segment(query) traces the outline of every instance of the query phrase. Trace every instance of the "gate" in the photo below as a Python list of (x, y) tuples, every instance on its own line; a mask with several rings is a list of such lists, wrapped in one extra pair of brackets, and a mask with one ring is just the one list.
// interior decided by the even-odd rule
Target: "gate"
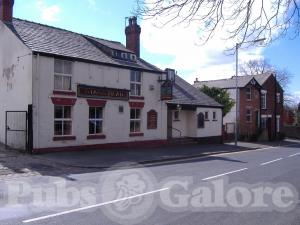
[(6, 148), (9, 147), (15, 149), (28, 150), (28, 125), (27, 120), (28, 122), (28, 116), (27, 111), (6, 111), (5, 128), (5, 144)]

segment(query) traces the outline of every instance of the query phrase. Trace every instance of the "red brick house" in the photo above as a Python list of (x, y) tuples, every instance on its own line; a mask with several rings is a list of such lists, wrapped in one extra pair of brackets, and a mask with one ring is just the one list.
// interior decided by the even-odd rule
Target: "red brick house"
[[(240, 139), (255, 140), (253, 139), (268, 140), (273, 140), (280, 137), (281, 129), (283, 125), (283, 89), (276, 80), (275, 75), (270, 73), (252, 76), (239, 76), (238, 79), (237, 107), (238, 123), (238, 132)], [(228, 79), (205, 81), (195, 81), (194, 86), (199, 88), (205, 85), (209, 87), (216, 87), (225, 89), (229, 92), (231, 99), (236, 100), (236, 86), (235, 77)], [(224, 116), (223, 120), (223, 124), (226, 132), (233, 135), (236, 116), (236, 107), (234, 106), (229, 113)]]

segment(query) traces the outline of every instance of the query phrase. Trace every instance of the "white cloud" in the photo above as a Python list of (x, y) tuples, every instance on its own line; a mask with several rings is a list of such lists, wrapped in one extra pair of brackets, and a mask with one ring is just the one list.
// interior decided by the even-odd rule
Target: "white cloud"
[(41, 17), (44, 21), (51, 22), (58, 22), (60, 20), (58, 16), (60, 14), (61, 10), (61, 8), (57, 5), (48, 5), (42, 0), (38, 0), (37, 2), (37, 6), (41, 13)]
[[(233, 28), (234, 24), (228, 24), (223, 27), (218, 27), (213, 38), (203, 45), (197, 44), (201, 35), (200, 31), (201, 23), (191, 23), (188, 27), (183, 24), (172, 26), (173, 24), (164, 26), (163, 28), (158, 28), (157, 25), (162, 23), (162, 20), (167, 20), (167, 18), (162, 18), (158, 19), (153, 19), (143, 20), (141, 24), (142, 28), (142, 35), (141, 39), (143, 47), (150, 53), (173, 56), (174, 60), (169, 64), (163, 65), (160, 62), (160, 66), (173, 68), (179, 71), (179, 75), (183, 75), (183, 77), (192, 83), (197, 76), (201, 80), (207, 80), (224, 78), (228, 78), (235, 74), (235, 54), (228, 55), (229, 52), (224, 50), (235, 46), (236, 41), (235, 39), (225, 40), (224, 39), (228, 34), (228, 27)], [(239, 64), (252, 59), (263, 58), (263, 52), (264, 48), (260, 47), (254, 47), (244, 48), (248, 46), (246, 44), (241, 48), (239, 50)], [(254, 6), (254, 7), (259, 9), (260, 5), (259, 4)], [(189, 70), (189, 74), (185, 73)], [(258, 12), (260, 10), (253, 10)]]
[(92, 7), (96, 6), (96, 0), (86, 0), (90, 7)]
[(296, 91), (295, 93), (294, 91), (294, 98), (296, 103), (300, 103), (300, 91)]
[[(198, 28), (195, 24), (188, 27), (181, 26), (158, 28), (154, 26), (149, 20), (146, 20), (141, 23), (142, 29), (142, 36), (141, 38), (143, 47), (150, 53), (165, 55), (170, 55), (174, 57), (174, 59), (170, 64), (166, 65), (160, 64), (161, 68), (168, 67), (173, 68), (179, 71), (193, 71), (189, 74), (178, 74), (185, 76), (183, 77), (192, 83), (197, 76), (201, 80), (208, 80), (229, 77), (235, 74), (235, 55), (229, 55), (229, 53), (224, 51), (229, 47), (234, 46), (234, 41), (223, 41), (220, 36), (216, 36), (204, 45), (196, 44), (199, 40), (198, 32)], [(239, 64), (250, 59), (262, 58), (263, 48), (250, 48), (248, 49), (239, 49)]]

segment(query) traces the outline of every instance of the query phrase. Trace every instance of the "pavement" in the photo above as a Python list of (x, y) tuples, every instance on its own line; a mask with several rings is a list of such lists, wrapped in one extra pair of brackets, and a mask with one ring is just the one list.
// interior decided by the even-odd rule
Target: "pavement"
[(145, 165), (149, 164), (166, 162), (181, 159), (197, 158), (198, 157), (217, 154), (232, 152), (252, 150), (276, 146), (294, 144), (292, 143), (297, 143), (297, 140), (287, 139), (287, 140), (275, 142), (258, 142), (254, 143), (244, 142), (238, 142), (237, 147), (232, 143), (210, 145), (196, 144), (171, 146), (167, 147), (149, 148), (137, 148), (131, 149), (129, 148), (117, 149), (85, 150), (79, 151), (46, 153), (34, 156), (34, 158), (70, 167), (105, 169), (113, 167), (123, 166), (133, 166), (136, 164), (141, 164)]
[[(286, 141), (275, 146), (264, 144), (258, 145), (264, 148), (244, 151), (222, 153), (218, 154), (195, 158), (173, 160), (144, 167), (108, 171), (104, 170), (96, 170), (92, 172), (76, 173), (70, 174), (66, 177), (57, 177), (37, 176), (23, 177), (17, 180), (28, 185), (27, 189), (18, 189), (18, 184), (11, 183), (5, 184), (0, 182), (0, 190), (11, 189), (14, 190), (3, 194), (4, 198), (0, 198), (0, 225), (75, 225), (121, 225), (125, 224), (162, 225), (241, 225), (300, 225), (300, 203), (299, 199), (300, 187), (300, 142)], [(210, 199), (219, 199), (212, 205), (207, 204)], [(284, 195), (284, 201), (277, 197), (280, 193)], [(259, 203), (265, 199), (264, 205)], [(67, 199), (69, 204), (64, 204)], [(254, 195), (248, 195), (253, 191)], [(40, 193), (44, 193), (43, 199)], [(282, 187), (286, 189), (277, 189)]]

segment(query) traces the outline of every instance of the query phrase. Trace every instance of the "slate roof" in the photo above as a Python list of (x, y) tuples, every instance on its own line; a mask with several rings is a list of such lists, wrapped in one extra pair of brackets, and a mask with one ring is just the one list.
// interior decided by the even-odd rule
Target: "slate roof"
[(175, 83), (173, 89), (173, 99), (166, 102), (169, 104), (191, 105), (203, 106), (214, 107), (222, 107), (222, 105), (218, 103), (213, 99), (202, 92), (200, 91), (192, 85), (185, 81), (185, 80), (178, 76), (176, 76), (175, 81)]
[[(138, 58), (136, 63), (132, 62), (115, 59), (106, 54), (97, 46), (97, 42), (110, 48), (131, 53), (134, 53), (119, 42), (111, 41), (98, 38), (73, 32), (62, 29), (28, 21), (14, 18), (12, 23), (5, 23), (25, 45), (34, 52), (44, 54), (74, 58), (78, 60), (85, 60), (97, 63), (103, 63), (118, 66), (122, 66), (160, 73), (165, 72), (160, 69), (140, 58)], [(177, 75), (173, 91), (173, 99), (166, 103), (172, 104), (191, 105), (217, 107), (223, 107), (218, 103), (178, 76)]]
[(163, 71), (141, 59), (137, 59), (137, 63), (114, 59), (105, 53), (98, 47), (91, 42), (86, 37), (92, 38), (96, 41), (110, 48), (130, 52), (125, 46), (118, 42), (106, 40), (77, 33), (58, 28), (24, 20), (14, 18), (12, 24), (6, 23), (7, 27), (9, 27), (21, 40), (28, 48), (37, 53), (68, 57), (80, 60), (117, 66), (135, 68), (143, 70), (161, 73)]
[[(226, 89), (236, 88), (236, 83), (235, 76), (234, 76), (228, 79), (224, 79), (205, 81), (195, 82), (194, 86), (197, 87), (201, 87), (205, 85), (209, 87), (216, 87)], [(262, 86), (267, 79), (273, 74), (269, 73), (266, 73), (264, 74), (256, 75), (238, 76), (238, 87), (241, 88), (246, 86), (253, 78)]]

